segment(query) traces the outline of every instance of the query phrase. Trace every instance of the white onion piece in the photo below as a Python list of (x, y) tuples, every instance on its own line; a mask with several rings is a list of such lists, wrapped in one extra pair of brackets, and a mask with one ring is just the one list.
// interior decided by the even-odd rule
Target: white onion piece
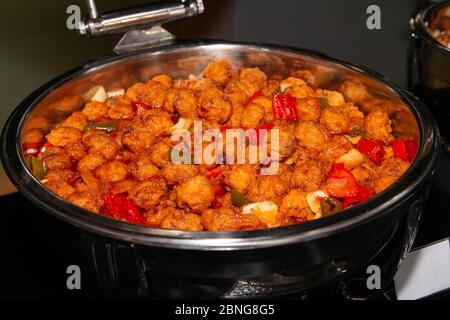
[(107, 97), (106, 91), (105, 90), (103, 86), (96, 86), (92, 88), (84, 95), (84, 97), (86, 100), (102, 102), (102, 103), (106, 101)]
[(315, 215), (316, 215), (315, 218), (321, 217), (322, 213), (320, 203), (323, 198), (325, 198), (329, 197), (328, 194), (321, 190), (317, 190), (315, 191), (307, 194), (306, 196), (306, 200), (308, 204), (308, 205)]
[(350, 170), (356, 167), (365, 161), (365, 156), (358, 150), (354, 148), (352, 148), (345, 154), (338, 158), (335, 162), (335, 163), (339, 163), (344, 164), (345, 168), (349, 170)]
[(116, 90), (109, 91), (106, 93), (108, 98), (114, 97), (121, 96), (125, 94), (125, 90), (121, 88), (120, 89), (116, 89)]

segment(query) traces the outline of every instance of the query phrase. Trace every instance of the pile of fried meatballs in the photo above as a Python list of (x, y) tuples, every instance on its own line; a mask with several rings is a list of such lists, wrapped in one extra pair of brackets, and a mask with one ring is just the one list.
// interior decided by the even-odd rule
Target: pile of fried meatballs
[[(248, 230), (289, 225), (336, 214), (345, 214), (345, 209), (366, 201), (395, 183), (408, 168), (417, 150), (417, 142), (405, 136), (396, 136), (390, 116), (392, 102), (371, 93), (363, 83), (350, 78), (331, 89), (319, 88), (314, 73), (306, 69), (298, 70), (285, 79), (269, 79), (258, 67), (234, 68), (227, 60), (215, 60), (210, 62), (203, 71), (203, 76), (191, 76), (186, 79), (173, 79), (167, 74), (156, 75), (146, 82), (138, 82), (129, 87), (105, 93), (104, 87), (97, 87), (79, 111), (74, 112), (51, 130), (36, 153), (24, 151), (32, 173), (52, 192), (69, 202), (94, 213), (125, 222), (152, 227), (190, 231), (217, 231)], [(170, 156), (176, 142), (170, 139), (175, 130), (193, 130), (192, 121), (202, 121), (203, 131), (214, 127), (224, 133), (231, 128), (265, 128), (269, 136), (272, 129), (278, 129), (278, 169), (275, 174), (261, 175), (261, 168), (267, 164), (204, 164), (174, 163)], [(263, 142), (248, 140), (245, 147)]]

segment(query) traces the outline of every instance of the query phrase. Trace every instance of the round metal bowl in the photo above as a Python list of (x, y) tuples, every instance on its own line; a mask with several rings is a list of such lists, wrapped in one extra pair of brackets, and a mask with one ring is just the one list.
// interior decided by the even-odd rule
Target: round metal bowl
[[(105, 251), (114, 246), (129, 248), (133, 253), (133, 260), (142, 262), (149, 268), (153, 285), (165, 279), (163, 291), (169, 296), (194, 296), (203, 292), (219, 297), (234, 296), (230, 293), (242, 279), (259, 279), (261, 284), (256, 291), (262, 294), (278, 292), (272, 288), (288, 285), (291, 291), (300, 291), (343, 275), (366, 263), (382, 249), (397, 228), (400, 220), (406, 221), (407, 231), (405, 238), (407, 251), (414, 237), (428, 193), (440, 136), (433, 119), (427, 108), (410, 94), (394, 86), (381, 76), (365, 68), (312, 51), (278, 46), (220, 42), (198, 42), (186, 42), (141, 52), (100, 58), (83, 65), (56, 78), (32, 93), (15, 110), (5, 125), (2, 135), (2, 161), (7, 173), (20, 192), (37, 205), (64, 222), (58, 224), (59, 230), (73, 226), (72, 233), (85, 239), (89, 235), (87, 247)], [(80, 99), (67, 97), (81, 96), (94, 85), (102, 85), (107, 89), (119, 86), (126, 87), (137, 81), (144, 81), (159, 73), (166, 73), (175, 78), (199, 75), (205, 66), (215, 58), (226, 58), (236, 66), (257, 66), (270, 77), (287, 77), (293, 70), (308, 69), (316, 76), (316, 85), (325, 88), (332, 88), (345, 79), (356, 79), (364, 83), (372, 94), (391, 101), (397, 106), (391, 115), (415, 134), (419, 142), (417, 157), (408, 170), (395, 184), (369, 201), (336, 215), (300, 224), (254, 231), (220, 232), (190, 232), (152, 228), (128, 224), (91, 213), (56, 196), (31, 175), (25, 165), (21, 150), (22, 143), (39, 132), (43, 135), (54, 125), (73, 111), (81, 109), (83, 105)], [(101, 265), (112, 268), (108, 257), (103, 265), (94, 254), (97, 269)]]
[(426, 8), (418, 13), (411, 21), (412, 34), (411, 41), (409, 65), (409, 88), (425, 99), (430, 106), (438, 121), (442, 133), (448, 138), (450, 134), (448, 126), (448, 121), (450, 121), (450, 109), (448, 103), (450, 100), (450, 49), (440, 43), (432, 37), (427, 28), (428, 24), (434, 19), (439, 10), (450, 7), (450, 1), (440, 1)]

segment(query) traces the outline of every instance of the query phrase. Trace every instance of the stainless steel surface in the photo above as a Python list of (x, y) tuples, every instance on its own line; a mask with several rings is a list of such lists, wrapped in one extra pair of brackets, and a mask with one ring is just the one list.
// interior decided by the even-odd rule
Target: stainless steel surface
[(108, 34), (126, 32), (133, 29), (138, 29), (149, 28), (155, 25), (183, 18), (201, 14), (204, 9), (202, 0), (187, 0), (177, 1), (173, 0), (146, 6), (123, 9), (115, 12), (104, 14), (98, 14), (96, 8), (94, 0), (88, 0), (89, 14), (90, 18), (86, 20), (80, 25), (79, 30), (80, 34), (88, 34), (91, 36), (98, 36)]
[(150, 29), (142, 30), (132, 30), (127, 32), (121, 39), (114, 48), (114, 52), (118, 53), (122, 53), (140, 50), (146, 48), (165, 45), (173, 43), (175, 40), (175, 36), (160, 26), (155, 26)]
[(95, 0), (87, 0), (87, 4), (89, 16), (92, 19), (97, 19), (98, 17), (98, 12), (96, 7)]

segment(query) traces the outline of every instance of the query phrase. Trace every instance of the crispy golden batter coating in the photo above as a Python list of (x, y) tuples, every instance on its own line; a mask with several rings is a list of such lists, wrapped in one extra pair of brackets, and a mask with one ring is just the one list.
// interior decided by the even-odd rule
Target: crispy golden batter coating
[(108, 159), (112, 159), (119, 151), (120, 147), (114, 138), (110, 135), (105, 132), (98, 130), (87, 130), (90, 134), (84, 136), (84, 142), (87, 147), (94, 152), (101, 154), (104, 158)]
[(319, 118), (321, 114), (321, 109), (320, 104), (318, 99), (314, 97), (307, 97), (303, 98), (297, 99), (296, 106), (298, 111), (299, 119), (303, 121), (318, 121)]
[(202, 212), (201, 216), (201, 220), (202, 224), (206, 230), (211, 231), (226, 231), (239, 230), (241, 227), (241, 218), (240, 214), (236, 213), (232, 208), (221, 208), (219, 209), (209, 209)]
[(190, 212), (186, 212), (179, 210), (174, 210), (168, 214), (163, 220), (160, 227), (164, 229), (174, 229), (188, 231), (200, 231), (204, 229), (201, 223), (201, 217), (198, 215)]
[(119, 96), (117, 97), (113, 97), (109, 99), (104, 103), (108, 107), (107, 116), (108, 117), (115, 120), (122, 119), (129, 119), (133, 118), (134, 114), (131, 102), (127, 97), (123, 96)]
[(164, 180), (158, 176), (154, 176), (148, 180), (142, 182), (136, 185), (130, 192), (130, 197), (138, 206), (147, 210), (151, 209), (157, 206), (162, 200), (165, 196), (167, 188), (167, 186)]
[(302, 122), (296, 127), (295, 132), (295, 137), (299, 140), (300, 144), (308, 149), (318, 150), (319, 151), (325, 149), (330, 140), (329, 133), (322, 126), (310, 121), (305, 121), (307, 122)]
[(42, 158), (45, 162), (49, 170), (69, 169), (72, 165), (72, 161), (70, 157), (66, 154), (62, 148), (56, 147), (52, 147), (42, 154)]
[(289, 217), (293, 217), (300, 220), (306, 220), (309, 214), (313, 214), (311, 210), (308, 206), (306, 199), (306, 192), (298, 189), (291, 189), (287, 195), (282, 199), (280, 206), (280, 212), (284, 215)]
[(295, 168), (292, 174), (291, 180), (291, 184), (293, 187), (300, 188), (305, 191), (310, 192), (317, 190), (323, 181), (324, 180), (324, 176), (321, 169), (316, 162), (312, 161), (307, 161), (298, 164)]
[(205, 78), (213, 80), (215, 82), (220, 85), (224, 85), (229, 81), (230, 77), (230, 72), (231, 66), (229, 62), (225, 60), (218, 60), (206, 65), (208, 66), (204, 69), (203, 74)]
[(82, 113), (87, 117), (89, 121), (94, 121), (99, 118), (104, 117), (105, 117), (108, 111), (108, 107), (104, 104), (100, 102), (95, 101), (91, 101), (91, 102), (86, 103), (85, 107), (83, 108)]
[(254, 166), (247, 164), (242, 165), (237, 165), (229, 166), (224, 172), (224, 181), (229, 187), (234, 189), (242, 193), (245, 193), (250, 184), (255, 180), (258, 174)]
[(86, 190), (75, 192), (70, 195), (67, 199), (68, 201), (89, 211), (98, 212), (100, 208), (103, 204), (100, 194), (95, 190), (91, 189), (86, 189)]
[(74, 128), (70, 127), (65, 127), (61, 126), (51, 130), (51, 131), (46, 137), (49, 142), (54, 146), (63, 147), (69, 144), (78, 142), (81, 138), (81, 134), (82, 135), (80, 131)]
[(247, 195), (251, 200), (256, 202), (263, 201), (273, 201), (278, 203), (287, 191), (289, 187), (287, 183), (278, 175), (269, 175), (263, 176), (259, 175), (256, 180), (251, 183), (248, 190)]
[(161, 173), (162, 177), (170, 184), (175, 184), (183, 182), (190, 178), (196, 176), (198, 172), (198, 167), (192, 164), (177, 164), (170, 162), (162, 168)]
[(177, 198), (177, 202), (180, 207), (188, 207), (194, 210), (200, 210), (208, 208), (211, 204), (215, 197), (213, 187), (210, 182), (207, 178), (203, 176), (198, 175), (191, 178), (185, 182), (179, 185), (176, 190)]
[(128, 173), (127, 166), (123, 163), (117, 160), (113, 160), (105, 163), (99, 166), (96, 171), (96, 176), (104, 182), (117, 182), (125, 179)]
[(88, 121), (86, 115), (81, 112), (73, 112), (67, 119), (63, 121), (62, 126), (65, 127), (69, 127), (77, 129), (79, 131), (83, 131), (87, 125)]
[(366, 134), (368, 138), (381, 141), (385, 143), (391, 143), (394, 139), (392, 133), (391, 122), (388, 117), (386, 113), (380, 110), (371, 111), (366, 117), (364, 124)]
[(349, 120), (346, 113), (340, 108), (331, 106), (324, 109), (321, 114), (320, 123), (325, 126), (330, 133), (335, 134), (343, 134), (347, 132), (349, 128)]

